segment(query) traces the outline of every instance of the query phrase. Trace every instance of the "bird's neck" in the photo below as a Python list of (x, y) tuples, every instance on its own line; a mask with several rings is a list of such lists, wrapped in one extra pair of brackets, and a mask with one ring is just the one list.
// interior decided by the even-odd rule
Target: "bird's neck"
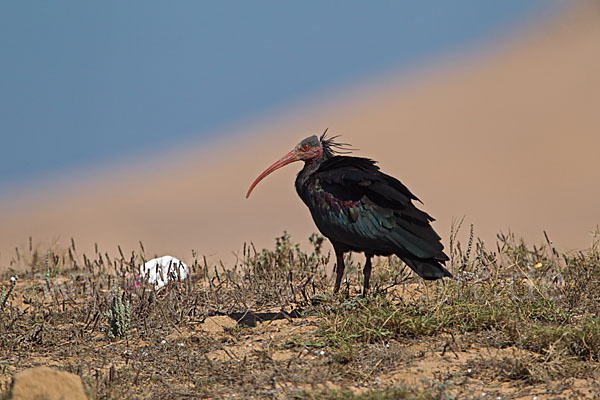
[(303, 169), (298, 173), (296, 180), (296, 186), (299, 190), (308, 180), (319, 168), (323, 162), (325, 158), (321, 157), (315, 160), (305, 162)]

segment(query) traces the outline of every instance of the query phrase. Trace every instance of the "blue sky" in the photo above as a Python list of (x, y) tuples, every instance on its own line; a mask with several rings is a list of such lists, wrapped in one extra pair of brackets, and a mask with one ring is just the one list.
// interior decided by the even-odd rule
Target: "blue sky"
[(91, 165), (96, 165), (188, 141), (210, 140), (210, 135), (220, 128), (245, 119), (268, 114), (270, 109), (325, 94), (329, 91), (411, 66), (439, 52), (448, 52), (491, 37), (539, 13), (550, 3), (542, 0), (332, 1), (172, 1), (15, 1), (0, 2), (0, 134), (3, 150), (0, 159), (0, 187)]

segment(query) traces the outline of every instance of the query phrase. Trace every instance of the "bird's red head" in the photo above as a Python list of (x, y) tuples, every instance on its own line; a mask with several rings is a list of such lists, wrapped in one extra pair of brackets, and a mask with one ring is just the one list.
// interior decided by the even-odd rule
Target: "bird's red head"
[(278, 169), (286, 165), (296, 161), (313, 162), (319, 159), (323, 156), (323, 147), (320, 139), (316, 136), (312, 136), (303, 140), (291, 151), (269, 167), (257, 177), (250, 187), (245, 198), (248, 198), (256, 185), (269, 174)]

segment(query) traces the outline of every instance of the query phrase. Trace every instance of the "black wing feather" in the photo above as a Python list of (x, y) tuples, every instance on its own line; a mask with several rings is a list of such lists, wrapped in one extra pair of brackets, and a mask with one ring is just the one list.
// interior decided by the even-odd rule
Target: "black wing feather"
[(431, 280), (451, 274), (440, 263), (449, 259), (444, 253), (440, 238), (429, 223), (434, 220), (430, 215), (416, 207), (412, 201), (420, 201), (406, 186), (396, 179), (381, 172), (374, 161), (366, 158), (343, 156), (334, 156), (324, 162), (312, 176), (313, 190), (325, 192), (328, 199), (332, 199), (342, 205), (340, 214), (348, 214), (345, 219), (334, 215), (326, 204), (314, 204), (319, 200), (307, 201), (317, 225), (333, 241), (346, 244), (352, 250), (365, 251), (377, 254), (396, 254), (420, 275)]

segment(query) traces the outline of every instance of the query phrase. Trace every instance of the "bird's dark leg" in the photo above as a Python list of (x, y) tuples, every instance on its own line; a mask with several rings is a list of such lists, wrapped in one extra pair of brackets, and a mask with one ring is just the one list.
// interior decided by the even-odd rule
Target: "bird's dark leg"
[(337, 260), (336, 264), (336, 268), (335, 270), (337, 274), (336, 276), (336, 280), (334, 288), (334, 293), (337, 293), (339, 291), (345, 267), (344, 262), (344, 253), (334, 248), (335, 250)]
[(366, 258), (365, 266), (364, 267), (363, 272), (364, 276), (363, 293), (363, 297), (366, 297), (368, 290), (370, 286), (370, 279), (372, 267), (372, 265), (371, 261), (372, 255), (368, 254), (365, 254)]

